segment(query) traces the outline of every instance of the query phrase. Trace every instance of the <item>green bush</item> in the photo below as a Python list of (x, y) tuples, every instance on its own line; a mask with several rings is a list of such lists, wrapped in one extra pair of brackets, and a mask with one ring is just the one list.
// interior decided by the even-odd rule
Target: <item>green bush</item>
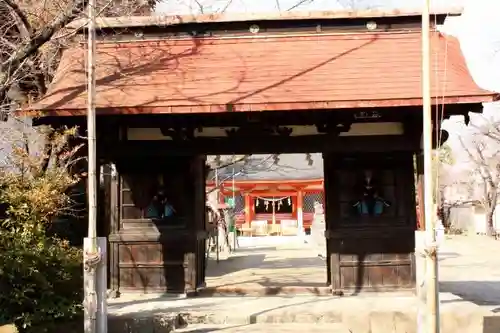
[(74, 202), (69, 194), (71, 189), (80, 182), (81, 177), (73, 168), (78, 160), (78, 150), (80, 146), (73, 143), (78, 130), (64, 128), (57, 130), (49, 128), (39, 128), (30, 133), (11, 134), (12, 140), (8, 158), (4, 166), (0, 168), (0, 325), (15, 323), (21, 332), (38, 333), (53, 332), (55, 327), (81, 316), (83, 279), (81, 251), (69, 246), (68, 242), (48, 235), (47, 230), (53, 229), (55, 219), (60, 216), (74, 214)]
[(0, 323), (15, 323), (21, 332), (51, 332), (58, 323), (70, 321), (81, 316), (82, 310), (82, 288), (83, 284), (82, 269), (82, 255), (79, 250), (68, 246), (67, 242), (56, 239), (47, 238), (42, 235), (19, 235), (19, 233), (7, 231), (0, 234)]

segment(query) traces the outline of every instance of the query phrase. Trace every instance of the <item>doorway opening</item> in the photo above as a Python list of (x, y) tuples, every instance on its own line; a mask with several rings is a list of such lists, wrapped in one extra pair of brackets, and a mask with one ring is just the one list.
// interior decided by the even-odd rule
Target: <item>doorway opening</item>
[(324, 202), (324, 192), (323, 159), (321, 153), (303, 154), (269, 154), (208, 156), (207, 163), (210, 169), (206, 184), (208, 213), (207, 218), (207, 230), (210, 236), (207, 242), (207, 286), (209, 290), (226, 291), (238, 289), (240, 293), (246, 290), (279, 293), (288, 288), (302, 287), (316, 290), (327, 287), (327, 268), (325, 259), (326, 245), (324, 237), (325, 226), (323, 210)]

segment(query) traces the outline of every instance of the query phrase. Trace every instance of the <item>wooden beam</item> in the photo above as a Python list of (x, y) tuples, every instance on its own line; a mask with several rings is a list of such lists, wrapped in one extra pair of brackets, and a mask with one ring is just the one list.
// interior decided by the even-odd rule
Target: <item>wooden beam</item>
[[(297, 195), (297, 190), (287, 189), (285, 190), (278, 190), (274, 191), (270, 190), (264, 190), (244, 191), (240, 191), (238, 190), (234, 192), (237, 194), (247, 194), (251, 196), (293, 196)], [(304, 190), (303, 191), (304, 195), (309, 194), (321, 193), (324, 191), (321, 189), (306, 189)], [(229, 190), (225, 191), (221, 191), (222, 194), (226, 196), (231, 196), (233, 192)]]
[[(109, 138), (110, 130), (114, 130), (119, 127), (147, 127), (156, 128), (161, 124), (167, 123), (174, 127), (181, 126), (191, 126), (200, 127), (213, 126), (217, 127), (224, 126), (229, 127), (240, 126), (248, 121), (249, 114), (256, 121), (283, 126), (300, 125), (313, 125), (317, 123), (328, 123), (332, 121), (345, 121), (351, 119), (354, 113), (376, 111), (382, 114), (384, 121), (391, 121), (404, 122), (407, 117), (413, 120), (409, 123), (415, 127), (415, 121), (421, 121), (421, 106), (403, 107), (365, 108), (351, 108), (332, 110), (290, 110), (282, 111), (243, 113), (226, 113), (214, 115), (213, 113), (183, 114), (144, 114), (116, 115), (98, 115), (97, 120), (97, 129)], [(46, 116), (33, 119), (33, 126), (50, 125), (54, 127), (69, 126), (79, 126), (84, 132), (86, 128), (85, 115), (64, 117), (58, 116)], [(482, 112), (482, 103), (447, 104), (444, 109), (444, 117), (446, 118), (452, 115), (465, 115), (471, 112)], [(433, 115), (439, 115), (440, 106), (434, 106)]]
[[(286, 184), (295, 187), (295, 186), (304, 187), (316, 185), (323, 185), (323, 178), (319, 178), (317, 179), (268, 179), (262, 180), (258, 179), (254, 180), (235, 180), (234, 185), (241, 190), (251, 190), (256, 187), (256, 185), (266, 186), (267, 185), (282, 184)], [(231, 180), (222, 183), (224, 188), (232, 188), (233, 184)], [(213, 181), (207, 181), (207, 187), (213, 187), (216, 183)]]
[(265, 153), (295, 153), (318, 152), (340, 152), (347, 153), (355, 151), (360, 152), (416, 151), (419, 147), (414, 142), (407, 140), (402, 136), (377, 136), (345, 137), (336, 137), (325, 135), (314, 135), (310, 136), (290, 137), (252, 137), (235, 139), (219, 138), (196, 139), (191, 141), (138, 141), (102, 142), (99, 151), (102, 157), (112, 157), (149, 156), (153, 157), (168, 156), (180, 156), (206, 154), (223, 154), (246, 153), (250, 154)]

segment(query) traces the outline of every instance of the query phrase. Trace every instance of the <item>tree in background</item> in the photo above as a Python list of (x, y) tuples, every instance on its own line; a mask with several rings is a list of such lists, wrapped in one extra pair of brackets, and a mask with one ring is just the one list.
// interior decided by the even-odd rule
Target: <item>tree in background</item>
[(469, 138), (459, 137), (460, 144), (463, 151), (467, 154), (468, 160), (471, 166), (470, 183), (474, 197), (478, 199), (485, 211), (485, 216), (488, 235), (495, 235), (494, 218), (495, 212), (498, 201), (498, 194), (500, 187), (500, 137), (498, 130), (500, 123), (483, 118), (483, 121), (472, 123), (469, 126), (471, 130)]
[[(67, 27), (69, 23), (77, 19), (85, 19), (88, 0), (49, 0), (45, 1), (25, 0), (0, 0), (0, 114), (4, 120), (12, 110), (35, 101), (45, 94), (58, 66), (62, 51), (76, 41), (72, 39), (76, 30)], [(167, 3), (172, 0), (97, 0), (97, 12), (100, 17), (119, 17), (151, 15), (159, 3)], [(195, 1), (200, 13), (209, 12), (213, 4), (209, 1)], [(223, 12), (232, 4), (232, 0), (218, 2), (220, 8), (219, 12)], [(307, 1), (296, 0), (290, 10)], [(316, 0), (307, 0), (308, 4)]]
[[(14, 109), (36, 100), (46, 93), (48, 86), (52, 79), (59, 62), (62, 50), (71, 44), (74, 31), (66, 28), (69, 23), (78, 18), (86, 18), (85, 12), (88, 0), (49, 0), (45, 1), (23, 0), (0, 0), (0, 110), (5, 118), (8, 113)], [(159, 0), (132, 0), (128, 1), (108, 0), (97, 0), (99, 15), (108, 16), (149, 15), (152, 9)]]
[(71, 141), (76, 137), (76, 128), (68, 129), (54, 130), (48, 127), (40, 127), (33, 129), (27, 127), (2, 133), (2, 138), (11, 142), (9, 149), (5, 154), (0, 166), (0, 185), (2, 189), (0, 199), (7, 207), (2, 227), (11, 230), (22, 228), (30, 229), (33, 234), (41, 230), (52, 223), (53, 219), (62, 214), (68, 213), (72, 205), (72, 199), (65, 193), (80, 181), (80, 175), (74, 173), (76, 164), (80, 159), (77, 155), (82, 145), (72, 145)]
[(452, 149), (448, 144), (444, 144), (435, 151), (434, 160), (433, 158), (434, 166), (436, 191), (435, 198), (438, 208), (438, 215), (445, 227), (449, 230), (450, 225), (449, 220), (451, 207), (454, 205), (450, 203), (450, 199), (446, 197), (447, 190), (455, 185), (455, 181), (450, 177), (452, 166), (454, 165), (455, 161)]

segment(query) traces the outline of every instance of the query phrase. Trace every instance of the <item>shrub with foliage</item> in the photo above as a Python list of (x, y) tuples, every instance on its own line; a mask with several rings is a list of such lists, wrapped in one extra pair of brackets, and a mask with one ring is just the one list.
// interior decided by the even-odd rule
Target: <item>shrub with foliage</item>
[(68, 246), (66, 242), (46, 237), (41, 234), (35, 237), (31, 234), (21, 234), (10, 231), (2, 231), (0, 235), (0, 302), (2, 310), (0, 312), (0, 321), (4, 323), (15, 323), (20, 331), (33, 332), (50, 332), (60, 322), (67, 321), (79, 316), (81, 312), (82, 290), (83, 285), (81, 260), (82, 256), (79, 250)]
[[(67, 191), (81, 179), (73, 170), (79, 147), (71, 143), (76, 134), (76, 129), (65, 129), (56, 131), (49, 128), (41, 128), (26, 134), (9, 137), (9, 152), (0, 171), (0, 203), (5, 210), (0, 222), (0, 323), (15, 323), (21, 332), (51, 332), (54, 326), (79, 316), (82, 310), (82, 255), (80, 250), (69, 246), (68, 242), (47, 235), (47, 231), (57, 216), (70, 213), (72, 208), (72, 200)], [(33, 148), (35, 143), (44, 143), (37, 148)]]

